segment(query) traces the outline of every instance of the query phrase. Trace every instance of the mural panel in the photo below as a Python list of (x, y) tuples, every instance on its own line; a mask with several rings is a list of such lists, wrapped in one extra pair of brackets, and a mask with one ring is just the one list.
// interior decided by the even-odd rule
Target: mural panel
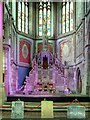
[(59, 43), (60, 50), (59, 54), (60, 52), (60, 59), (62, 62), (63, 64), (65, 61), (68, 62), (68, 64), (71, 63), (75, 62), (74, 61), (74, 49), (73, 38), (71, 37), (67, 38), (64, 39), (64, 40)]
[[(43, 49), (43, 43), (41, 42), (39, 43), (38, 44), (38, 53), (42, 51)], [(50, 43), (48, 45), (48, 49), (52, 54), (53, 52), (53, 45), (54, 44)]]
[(30, 42), (29, 42), (25, 40), (20, 39), (19, 44), (19, 60), (21, 63), (25, 63), (30, 64), (30, 49), (31, 47)]
[(42, 51), (43, 50), (43, 46), (42, 43), (38, 43), (38, 53)]
[(53, 45), (49, 43), (48, 45), (48, 49), (52, 54), (53, 52)]

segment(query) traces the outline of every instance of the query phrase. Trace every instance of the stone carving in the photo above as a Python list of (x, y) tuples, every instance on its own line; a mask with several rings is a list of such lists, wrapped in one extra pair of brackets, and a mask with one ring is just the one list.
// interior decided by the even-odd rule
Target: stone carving
[(17, 101), (12, 102), (12, 109), (11, 118), (24, 118), (24, 102), (19, 100)]
[(81, 119), (85, 118), (85, 107), (83, 106), (68, 106), (67, 117), (70, 118), (76, 118)]

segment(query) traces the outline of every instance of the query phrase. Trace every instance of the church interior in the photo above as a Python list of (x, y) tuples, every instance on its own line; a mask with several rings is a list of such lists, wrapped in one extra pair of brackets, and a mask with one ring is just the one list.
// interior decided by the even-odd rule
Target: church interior
[[(1, 59), (0, 63), (2, 66), (0, 69), (0, 99), (0, 115), (4, 118), (11, 118), (12, 109), (13, 109), (12, 105), (13, 101), (19, 100), (24, 102), (24, 118), (43, 118), (42, 111), (42, 101), (53, 102), (53, 113), (52, 118), (67, 118), (68, 106), (75, 106), (84, 107), (85, 111), (85, 118), (90, 118), (90, 1), (88, 0), (83, 1), (61, 0), (56, 1), (54, 0), (16, 0), (6, 0), (0, 3), (0, 13), (1, 15), (0, 26), (2, 26), (0, 29), (1, 33), (0, 38), (0, 55)], [(50, 108), (46, 103), (45, 108), (47, 112)], [(50, 115), (49, 113), (46, 118)]]

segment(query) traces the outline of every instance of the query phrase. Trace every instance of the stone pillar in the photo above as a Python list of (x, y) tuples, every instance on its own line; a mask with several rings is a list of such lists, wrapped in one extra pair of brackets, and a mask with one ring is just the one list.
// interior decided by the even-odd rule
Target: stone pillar
[(5, 78), (4, 76), (5, 84), (5, 88), (6, 94), (9, 94), (7, 95), (11, 94), (10, 95), (13, 94), (12, 87), (11, 83), (12, 85), (11, 81), (12, 83), (11, 75), (12, 77), (11, 69), (12, 71), (11, 60), (11, 46), (8, 44), (3, 44), (4, 52), (5, 59), (4, 57), (5, 61), (5, 64), (4, 62), (5, 66)]
[(65, 66), (64, 73), (65, 80), (65, 84), (67, 87), (68, 89), (69, 85), (68, 74), (68, 68), (69, 67)]
[(9, 92), (9, 90), (8, 77), (9, 73), (8, 75), (8, 59), (9, 47), (7, 45), (3, 45), (4, 55), (4, 59), (3, 57), (4, 61), (4, 64), (3, 62), (4, 66), (4, 82), (5, 92), (7, 96)]
[(86, 85), (85, 83), (86, 89), (87, 90), (85, 90), (87, 95), (89, 95), (90, 97), (90, 13), (87, 17), (86, 19), (85, 17), (85, 77)]
[(86, 79), (85, 77), (86, 83), (86, 94), (89, 95), (90, 93), (89, 94), (90, 88), (90, 59), (89, 55), (90, 57), (90, 52), (87, 50), (90, 49), (90, 46), (88, 46), (85, 50), (85, 54), (86, 58), (85, 63), (85, 69)]
[[(0, 70), (0, 106), (2, 106), (2, 97), (3, 93), (2, 92), (3, 82), (2, 78), (3, 68), (2, 70), (3, 66), (3, 60), (2, 62), (3, 58), (2, 45), (2, 28), (3, 24), (2, 26), (3, 22), (2, 24), (3, 18), (3, 6), (1, 0), (0, 2), (0, 67), (1, 65)], [(0, 120), (2, 117), (2, 113), (0, 109)]]
[(76, 81), (77, 83), (76, 76), (76, 70), (75, 68), (74, 75), (73, 81), (74, 83), (74, 88), (75, 94), (77, 91), (77, 85)]
[(70, 75), (69, 79), (70, 79), (69, 83), (69, 87), (71, 91), (76, 92), (76, 88), (75, 79), (75, 74), (74, 76), (75, 72), (75, 67), (73, 66), (74, 67), (70, 67), (70, 73), (69, 77)]

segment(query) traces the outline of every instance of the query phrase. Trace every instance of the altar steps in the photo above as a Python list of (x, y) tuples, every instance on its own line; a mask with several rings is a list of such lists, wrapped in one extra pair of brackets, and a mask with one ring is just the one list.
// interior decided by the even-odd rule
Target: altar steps
[(76, 99), (80, 101), (81, 102), (90, 102), (90, 97), (86, 96), (79, 95), (73, 94), (71, 95), (65, 95), (67, 96), (63, 95), (65, 96), (57, 95), (59, 96), (53, 95), (54, 96), (48, 95), (43, 95), (45, 96), (41, 95), (35, 95), (37, 96), (33, 95), (21, 95), (11, 96), (7, 96), (7, 102), (17, 101), (19, 98), (21, 101), (28, 102), (40, 102), (45, 99), (51, 101), (61, 103), (59, 102), (64, 103), (62, 102), (66, 103), (64, 102), (70, 102)]
[[(25, 102), (24, 106), (25, 104), (24, 113), (24, 119), (28, 119), (30, 120), (33, 119), (31, 118), (36, 119), (40, 120), (41, 118), (41, 102)], [(54, 118), (52, 119), (58, 120), (55, 118), (59, 118), (57, 119), (60, 120), (58, 119), (62, 120), (66, 119), (65, 120), (67, 119), (67, 114), (68, 106), (76, 106), (80, 105), (76, 103), (71, 104), (71, 102), (64, 102), (60, 103), (62, 102), (58, 103), (54, 102), (53, 105), (53, 110)], [(2, 117), (5, 118), (9, 118), (9, 120), (10, 120), (11, 116), (11, 112), (12, 108), (10, 107), (12, 104), (12, 102), (5, 102), (2, 109), (0, 107), (0, 110), (2, 110)], [(86, 118), (90, 118), (90, 102), (79, 102), (83, 105), (88, 106), (88, 108), (85, 108), (86, 119), (84, 120), (89, 120)], [(8, 108), (5, 108), (6, 107)]]

